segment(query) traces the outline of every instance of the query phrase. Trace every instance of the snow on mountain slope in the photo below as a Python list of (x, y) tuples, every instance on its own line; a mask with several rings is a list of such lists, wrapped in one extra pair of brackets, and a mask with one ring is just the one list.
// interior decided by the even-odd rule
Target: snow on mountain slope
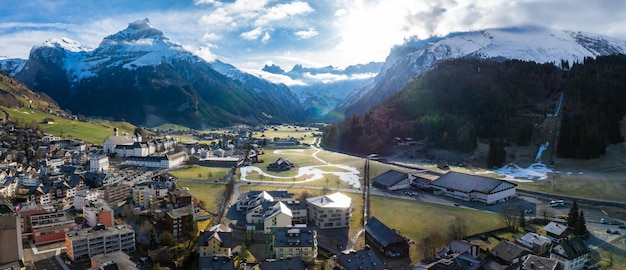
[[(92, 49), (65, 38), (49, 40), (33, 48), (23, 68), (16, 74), (16, 78), (38, 91), (46, 93), (58, 100), (60, 105), (85, 115), (125, 119), (140, 124), (152, 123), (158, 125), (153, 119), (163, 122), (171, 122), (196, 127), (237, 123), (297, 122), (304, 120), (304, 112), (295, 95), (285, 85), (277, 85), (242, 72), (227, 64), (222, 64), (230, 67), (240, 83), (214, 70), (209, 62), (187, 50), (181, 45), (172, 42), (159, 30), (152, 27), (147, 18), (129, 23), (127, 28), (104, 38), (97, 48)], [(112, 106), (98, 106), (102, 102)]]
[(453, 33), (443, 37), (436, 37), (424, 40), (413, 39), (392, 48), (381, 71), (374, 80), (375, 84), (370, 87), (359, 89), (345, 99), (340, 107), (347, 115), (360, 114), (392, 96), (412, 78), (431, 68), (437, 62), (443, 60), (464, 57), (475, 57), (500, 60), (507, 59), (515, 59), (540, 63), (553, 63), (560, 67), (561, 61), (566, 61), (570, 64), (582, 62), (587, 57), (620, 53), (626, 53), (626, 41), (600, 35), (578, 32), (552, 30), (539, 27), (512, 27), (471, 32)]

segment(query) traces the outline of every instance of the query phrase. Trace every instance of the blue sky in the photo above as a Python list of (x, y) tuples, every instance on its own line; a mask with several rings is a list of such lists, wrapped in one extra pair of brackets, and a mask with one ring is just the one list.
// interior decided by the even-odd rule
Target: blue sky
[(626, 1), (612, 0), (348, 0), (135, 0), (64, 0), (4, 0), (0, 9), (0, 56), (26, 58), (31, 48), (51, 38), (66, 37), (95, 48), (104, 37), (126, 28), (128, 23), (138, 19), (149, 18), (152, 26), (161, 30), (171, 41), (178, 43), (208, 59), (218, 59), (244, 69), (261, 69), (264, 64), (276, 64), (288, 71), (295, 63), (313, 67), (332, 65), (342, 68), (348, 65), (384, 60), (392, 46), (411, 36), (426, 38), (433, 35), (444, 35), (451, 32), (523, 25), (537, 25), (558, 29), (591, 32), (626, 39)]

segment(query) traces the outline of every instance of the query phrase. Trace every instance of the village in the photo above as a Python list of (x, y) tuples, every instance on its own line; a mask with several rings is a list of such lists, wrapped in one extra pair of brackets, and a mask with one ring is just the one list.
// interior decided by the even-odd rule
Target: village
[[(196, 269), (537, 269), (581, 269), (591, 262), (590, 250), (582, 239), (582, 232), (547, 208), (519, 201), (515, 182), (451, 171), (379, 169), (377, 173), (359, 173), (360, 168), (331, 163), (320, 158), (315, 131), (311, 133), (308, 143), (301, 142), (301, 138), (253, 138), (252, 134), (263, 130), (239, 129), (227, 137), (222, 134), (198, 135), (197, 140), (215, 139), (209, 146), (195, 141), (179, 142), (172, 136), (146, 139), (139, 133), (121, 135), (116, 127), (101, 145), (89, 144), (81, 140), (62, 138), (27, 128), (19, 128), (10, 122), (3, 122), (0, 131), (0, 178), (2, 242), (0, 261), (4, 269), (102, 269), (113, 264), (119, 269), (191, 268)], [(402, 233), (397, 224), (387, 224), (370, 213), (372, 207), (362, 199), (365, 193), (391, 199), (414, 200), (446, 205), (447, 212), (464, 211), (473, 215), (475, 207), (499, 207), (492, 226), (472, 229), (463, 219), (457, 219), (424, 238), (413, 239)], [(223, 168), (231, 172), (208, 183), (226, 187), (223, 201), (217, 212), (208, 209), (202, 201), (171, 171), (192, 165), (209, 168)], [(321, 163), (311, 167), (294, 161), (288, 153), (301, 155), (303, 149), (315, 149), (313, 156)], [(271, 148), (279, 158), (265, 162), (258, 158)], [(524, 232), (518, 237), (501, 237), (509, 230)], [(328, 173), (336, 178), (336, 189), (329, 187)], [(421, 262), (410, 261), (416, 250), (420, 252)], [(314, 166), (337, 167), (326, 171), (309, 169)], [(539, 225), (530, 223), (530, 217), (544, 221)], [(355, 177), (358, 184), (341, 183)], [(357, 166), (371, 159), (358, 158)], [(283, 177), (270, 174), (292, 173)], [(414, 220), (430, 218), (421, 215)], [(293, 174), (297, 169), (306, 173)]]

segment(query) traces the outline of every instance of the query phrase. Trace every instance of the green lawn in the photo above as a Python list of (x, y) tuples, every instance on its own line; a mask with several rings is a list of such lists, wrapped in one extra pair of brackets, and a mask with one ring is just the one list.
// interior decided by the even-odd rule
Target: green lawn
[[(307, 127), (278, 125), (276, 126), (268, 126), (267, 131), (263, 132), (257, 132), (253, 133), (253, 138), (265, 138), (272, 139), (276, 137), (283, 138), (295, 137), (296, 138), (305, 138), (305, 141), (309, 141), (313, 136), (312, 135), (313, 132), (321, 132), (316, 128), (309, 128), (312, 130), (307, 130)], [(273, 129), (276, 128), (276, 130)]]
[(179, 179), (177, 186), (180, 188), (184, 187), (188, 187), (191, 193), (200, 201), (204, 201), (206, 209), (213, 213), (217, 213), (223, 199), (223, 194), (226, 188), (224, 184), (206, 183), (201, 183), (184, 181)]
[[(15, 122), (20, 126), (28, 125), (36, 122), (42, 131), (65, 138), (79, 138), (88, 142), (96, 144), (103, 144), (105, 139), (109, 136), (112, 136), (114, 127), (119, 128), (119, 134), (127, 133), (132, 134), (135, 128), (132, 124), (125, 122), (110, 122), (102, 120), (90, 120), (86, 122), (75, 120), (70, 120), (40, 111), (27, 108), (14, 109), (0, 106), (0, 109), (6, 110), (10, 115), (10, 119)], [(53, 124), (42, 124), (43, 118), (52, 118), (56, 122)]]
[(231, 168), (217, 168), (194, 165), (190, 167), (184, 166), (179, 169), (174, 171), (170, 171), (171, 174), (180, 179), (210, 180), (210, 181), (223, 179), (227, 174)]
[(391, 228), (399, 230), (400, 233), (415, 241), (419, 241), (433, 231), (438, 231), (445, 234), (449, 224), (455, 221), (457, 217), (465, 220), (469, 226), (469, 234), (474, 234), (504, 227), (504, 223), (500, 215), (451, 206), (426, 203), (412, 200), (408, 200), (376, 196), (371, 196), (370, 200), (371, 204), (371, 214)]
[(549, 193), (567, 195), (594, 199), (626, 202), (626, 180), (622, 177), (616, 177), (612, 178), (602, 175), (598, 175), (591, 173), (581, 174), (583, 175), (576, 174), (568, 175), (561, 173), (559, 177), (554, 179), (554, 181), (539, 181), (528, 183), (517, 183), (519, 188), (527, 189)]

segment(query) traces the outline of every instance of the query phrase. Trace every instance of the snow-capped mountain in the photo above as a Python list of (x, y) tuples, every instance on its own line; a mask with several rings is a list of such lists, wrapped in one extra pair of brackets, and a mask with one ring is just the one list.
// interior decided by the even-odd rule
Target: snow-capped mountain
[(315, 68), (296, 65), (289, 71), (284, 71), (281, 67), (274, 65), (266, 65), (262, 70), (268, 73), (285, 76), (298, 83), (290, 85), (291, 90), (297, 95), (308, 116), (315, 118), (320, 118), (328, 113), (344, 100), (354, 89), (361, 88), (372, 82), (375, 76), (381, 68), (383, 63), (373, 62), (366, 64), (353, 65), (342, 69), (330, 66)]
[[(104, 38), (97, 48), (93, 49), (66, 38), (52, 39), (32, 49), (28, 60), (21, 66), (15, 64), (3, 69), (14, 74), (16, 78), (36, 91), (47, 93), (62, 106), (80, 114), (121, 119), (148, 126), (169, 122), (195, 127), (217, 126), (238, 123), (273, 123), (301, 121), (305, 115), (296, 96), (283, 86), (276, 85), (265, 81), (250, 85), (241, 80), (236, 81), (214, 70), (212, 64), (186, 50), (180, 45), (172, 42), (159, 30), (151, 26), (147, 18), (130, 23), (126, 29)], [(252, 76), (240, 72), (239, 77)], [(254, 77), (245, 81), (255, 81)]]
[(561, 63), (573, 64), (582, 62), (586, 57), (593, 57), (613, 54), (626, 53), (626, 45), (625, 41), (604, 36), (580, 32), (551, 30), (538, 27), (517, 27), (458, 33), (453, 33), (443, 37), (436, 37), (424, 40), (414, 38), (392, 49), (383, 67), (371, 85), (357, 90), (347, 97), (339, 109), (347, 115), (360, 114), (392, 96), (412, 78), (422, 73), (435, 65), (439, 61), (456, 58), (467, 57), (474, 57), (497, 60), (516, 59), (541, 63), (553, 63), (561, 68)]

